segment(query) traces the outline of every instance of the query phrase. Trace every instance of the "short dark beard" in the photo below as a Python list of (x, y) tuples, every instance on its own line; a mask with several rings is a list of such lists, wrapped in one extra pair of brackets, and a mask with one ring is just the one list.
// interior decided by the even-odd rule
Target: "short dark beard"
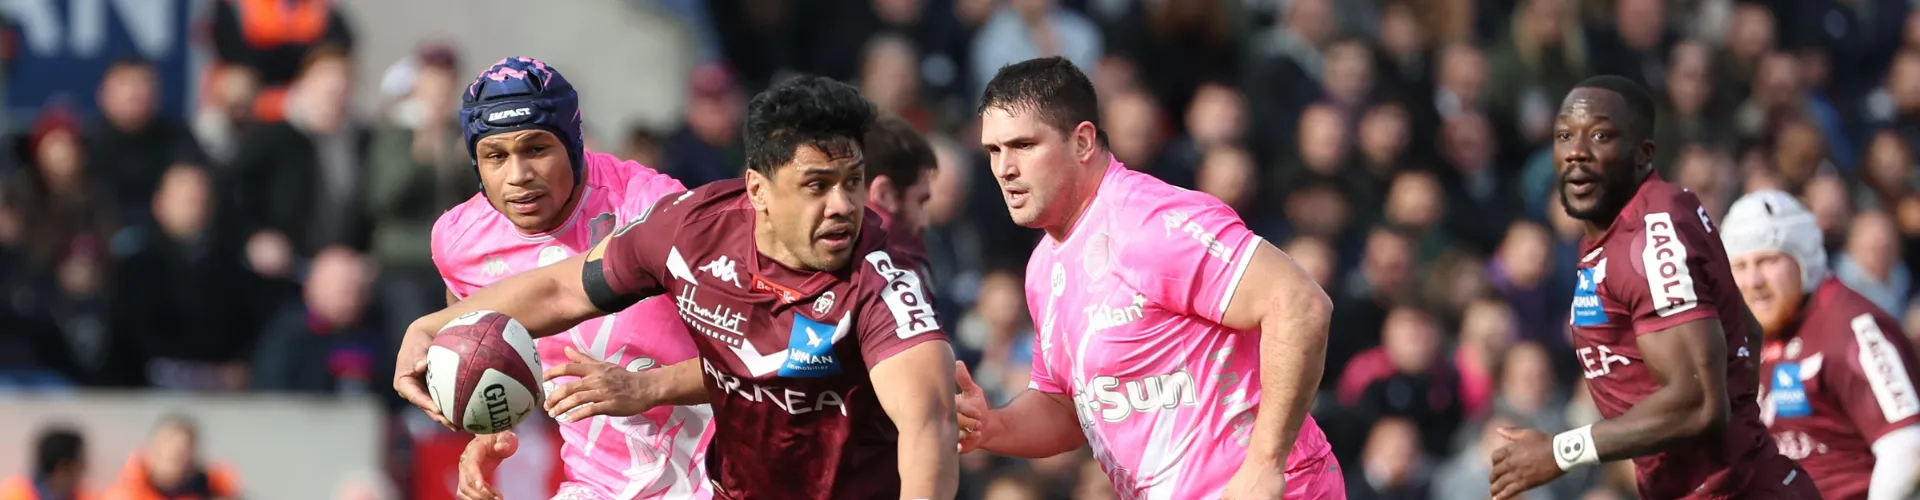
[(1575, 219), (1596, 224), (1605, 225), (1615, 218), (1630, 201), (1637, 192), (1640, 185), (1645, 179), (1645, 175), (1637, 169), (1634, 173), (1623, 180), (1613, 183), (1600, 185), (1601, 195), (1599, 202), (1588, 210), (1579, 210), (1573, 207), (1566, 192), (1567, 186), (1564, 182), (1560, 183), (1560, 202), (1567, 215)]

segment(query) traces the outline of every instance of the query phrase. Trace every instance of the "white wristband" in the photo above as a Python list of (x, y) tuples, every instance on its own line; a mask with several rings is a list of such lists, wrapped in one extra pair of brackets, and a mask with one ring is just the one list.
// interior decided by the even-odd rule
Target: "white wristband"
[(1561, 470), (1566, 471), (1577, 467), (1595, 464), (1600, 462), (1592, 434), (1592, 426), (1588, 425), (1564, 432), (1556, 435), (1552, 441), (1554, 459)]

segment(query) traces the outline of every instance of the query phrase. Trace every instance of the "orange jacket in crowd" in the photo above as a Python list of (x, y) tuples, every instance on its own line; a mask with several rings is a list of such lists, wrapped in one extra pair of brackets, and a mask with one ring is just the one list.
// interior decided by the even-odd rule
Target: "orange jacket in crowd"
[[(0, 500), (49, 500), (40, 498), (38, 491), (30, 478), (26, 476), (17, 476), (0, 483)], [(83, 487), (73, 498), (73, 500), (92, 500), (92, 496), (88, 495)]]
[(99, 496), (99, 500), (207, 500), (227, 498), (237, 498), (240, 486), (237, 476), (231, 468), (221, 464), (214, 464), (205, 467), (205, 491), (197, 492), (184, 492), (171, 497), (155, 489), (148, 477), (147, 469), (142, 459), (143, 454), (136, 451), (112, 486)]

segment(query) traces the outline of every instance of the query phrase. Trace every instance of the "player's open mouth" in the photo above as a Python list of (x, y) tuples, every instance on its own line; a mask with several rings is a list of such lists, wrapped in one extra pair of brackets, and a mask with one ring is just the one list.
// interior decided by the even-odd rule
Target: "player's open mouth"
[(1028, 199), (1028, 191), (1024, 188), (1008, 186), (1003, 189), (1003, 193), (1009, 207), (1016, 209), (1023, 208)]
[(525, 215), (531, 214), (537, 211), (540, 206), (536, 203), (544, 197), (544, 193), (531, 193), (506, 198), (505, 200), (511, 210), (518, 214)]
[(842, 229), (833, 229), (820, 233), (817, 237), (818, 241), (825, 243), (830, 250), (838, 250), (846, 248), (851, 245), (853, 238), (853, 232), (850, 227)]
[(1583, 197), (1593, 193), (1598, 187), (1597, 180), (1586, 174), (1571, 174), (1565, 177), (1563, 181), (1567, 187), (1567, 194), (1574, 196)]

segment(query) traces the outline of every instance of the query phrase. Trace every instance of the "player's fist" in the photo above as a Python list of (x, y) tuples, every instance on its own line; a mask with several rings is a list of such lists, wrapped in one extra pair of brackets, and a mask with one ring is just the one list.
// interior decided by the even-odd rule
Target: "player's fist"
[(964, 362), (956, 361), (956, 379), (959, 390), (955, 397), (955, 405), (959, 430), (959, 453), (967, 453), (979, 448), (997, 429), (997, 423), (993, 419), (990, 407), (983, 390), (974, 382)]
[(1285, 465), (1252, 460), (1247, 460), (1230, 479), (1223, 492), (1222, 500), (1279, 500), (1283, 498), (1286, 488)]
[(602, 415), (620, 417), (628, 417), (642, 413), (659, 405), (660, 400), (644, 373), (631, 371), (617, 365), (592, 358), (566, 346), (565, 354), (571, 362), (545, 370), (544, 380), (549, 381), (560, 377), (573, 376), (579, 379), (560, 386), (550, 392), (544, 406), (550, 416), (563, 423), (571, 422)]
[(1553, 457), (1552, 437), (1535, 429), (1503, 427), (1496, 430), (1509, 443), (1491, 453), (1492, 465), (1490, 485), (1490, 495), (1493, 500), (1501, 500), (1517, 498), (1523, 493), (1560, 477), (1565, 474)]
[(460, 458), (457, 495), (460, 500), (502, 500), (501, 494), (488, 483), (487, 478), (499, 465), (505, 459), (513, 455), (517, 450), (517, 439), (511, 430), (494, 434), (476, 435), (463, 452)]

